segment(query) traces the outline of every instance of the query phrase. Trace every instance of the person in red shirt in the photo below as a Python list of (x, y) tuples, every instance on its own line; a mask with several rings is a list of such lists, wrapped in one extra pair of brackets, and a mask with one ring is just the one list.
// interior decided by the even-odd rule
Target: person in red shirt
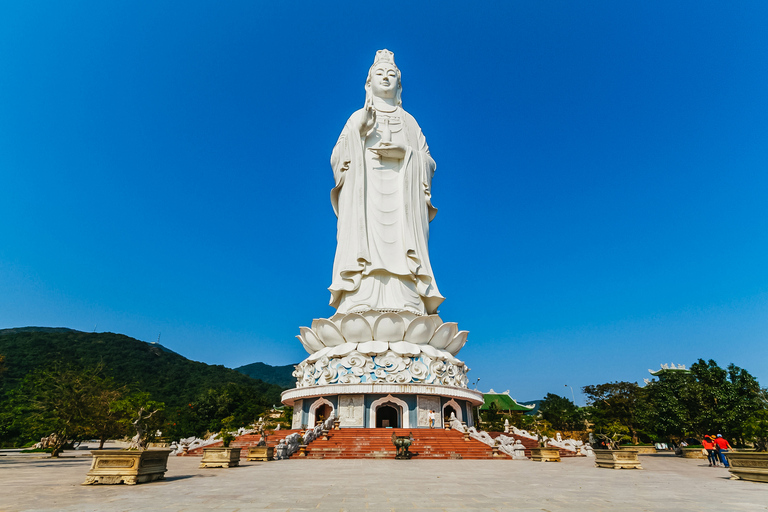
[(719, 433), (714, 441), (718, 454), (723, 465), (727, 468), (729, 468), (729, 464), (727, 459), (724, 454), (726, 452), (731, 449), (731, 447), (727, 440), (724, 439)]
[(715, 450), (716, 446), (711, 437), (707, 435), (702, 441), (702, 446), (707, 452), (707, 458), (709, 462), (710, 467), (714, 466), (718, 466), (718, 461), (716, 449)]

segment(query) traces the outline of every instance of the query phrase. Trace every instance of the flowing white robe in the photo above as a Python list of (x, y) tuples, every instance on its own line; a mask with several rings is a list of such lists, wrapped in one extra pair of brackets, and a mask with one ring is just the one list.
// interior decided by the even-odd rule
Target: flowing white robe
[[(358, 131), (364, 111), (359, 109), (348, 120), (333, 150), (331, 161), (336, 185), (331, 194), (331, 201), (338, 219), (337, 230), (337, 247), (334, 262), (330, 304), (342, 313), (371, 309), (383, 311), (411, 311), (418, 314), (433, 314), (443, 299), (436, 285), (428, 254), (429, 223), (437, 213), (430, 200), (431, 182), (435, 167), (422, 132), (415, 119), (401, 108), (392, 113), (378, 112), (376, 127), (365, 139)], [(402, 160), (379, 159), (368, 149), (383, 138), (406, 146), (406, 154)], [(347, 170), (342, 170), (345, 162), (349, 162)]]

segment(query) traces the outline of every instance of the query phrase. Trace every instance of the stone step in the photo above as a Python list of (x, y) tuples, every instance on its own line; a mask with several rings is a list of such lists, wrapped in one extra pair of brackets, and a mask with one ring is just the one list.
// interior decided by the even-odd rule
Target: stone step
[(434, 429), (342, 429), (329, 432), (329, 440), (317, 439), (307, 447), (307, 457), (312, 458), (345, 459), (378, 458), (394, 458), (396, 451), (391, 441), (392, 434), (400, 436), (412, 435), (414, 439), (411, 450), (416, 458), (457, 459), (492, 459), (492, 448), (476, 440), (465, 441), (462, 434), (454, 430), (449, 431)]

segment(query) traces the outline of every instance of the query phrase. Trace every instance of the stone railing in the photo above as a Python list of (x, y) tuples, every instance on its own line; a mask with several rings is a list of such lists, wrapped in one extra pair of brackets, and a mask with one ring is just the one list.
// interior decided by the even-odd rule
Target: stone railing
[[(592, 456), (593, 454), (590, 446), (579, 440), (572, 439), (552, 438), (544, 436), (545, 445), (555, 447), (576, 453), (581, 453), (588, 456)], [(528, 432), (528, 431), (519, 429), (510, 425), (509, 430), (516, 435), (538, 441), (538, 437), (535, 435)]]
[(304, 432), (303, 436), (298, 433), (294, 433), (279, 441), (278, 445), (275, 449), (275, 454), (274, 456), (276, 460), (281, 460), (290, 458), (295, 452), (299, 450), (302, 445), (306, 446), (320, 436), (323, 430), (332, 430), (335, 416), (331, 416), (321, 424), (316, 426), (312, 429), (308, 429)]
[[(502, 434), (493, 439), (486, 431), (478, 430), (474, 427), (468, 427), (452, 415), (450, 421), (450, 427), (463, 433), (468, 433), (470, 437), (486, 444), (492, 447), (496, 446), (500, 451), (516, 459), (522, 459), (526, 458), (524, 454), (525, 448), (519, 439)], [(576, 453), (588, 456), (595, 456), (590, 445), (581, 441), (572, 439), (555, 439), (544, 436), (544, 441), (545, 445), (555, 447)], [(511, 425), (506, 433), (512, 433), (517, 436), (527, 438), (538, 442), (538, 437), (525, 430), (518, 429)]]
[[(188, 450), (193, 450), (197, 448), (205, 447), (222, 441), (219, 433), (215, 433), (204, 439), (194, 437), (184, 438), (178, 441), (172, 442), (170, 447), (172, 451), (170, 455), (179, 455), (183, 452), (185, 447)], [(241, 427), (235, 435), (236, 437), (256, 432), (256, 429), (248, 429)]]
[(491, 447), (497, 447), (499, 451), (506, 454), (514, 459), (526, 459), (524, 452), (525, 448), (520, 441), (512, 437), (501, 435), (494, 439), (485, 431), (478, 430), (474, 427), (468, 427), (452, 415), (450, 421), (450, 428), (458, 431)]

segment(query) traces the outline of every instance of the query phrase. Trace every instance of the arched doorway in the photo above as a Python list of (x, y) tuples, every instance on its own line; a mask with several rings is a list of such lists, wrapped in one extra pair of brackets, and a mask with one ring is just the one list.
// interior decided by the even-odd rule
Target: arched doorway
[[(462, 409), (458, 403), (453, 399), (452, 399), (443, 405), (443, 417), (450, 419), (451, 413), (455, 414), (456, 419), (461, 422), (464, 421)], [(467, 419), (468, 423), (472, 419)]]
[(385, 428), (389, 427), (396, 428), (400, 426), (399, 419), (400, 411), (398, 407), (391, 403), (383, 404), (376, 409), (376, 428)]
[(452, 414), (458, 418), (458, 415), (455, 408), (451, 405), (446, 405), (443, 410), (444, 422), (446, 425), (450, 423), (450, 419)]
[(327, 404), (323, 404), (315, 410), (315, 419), (316, 423), (325, 421), (327, 419), (332, 415), (333, 410), (331, 406)]

